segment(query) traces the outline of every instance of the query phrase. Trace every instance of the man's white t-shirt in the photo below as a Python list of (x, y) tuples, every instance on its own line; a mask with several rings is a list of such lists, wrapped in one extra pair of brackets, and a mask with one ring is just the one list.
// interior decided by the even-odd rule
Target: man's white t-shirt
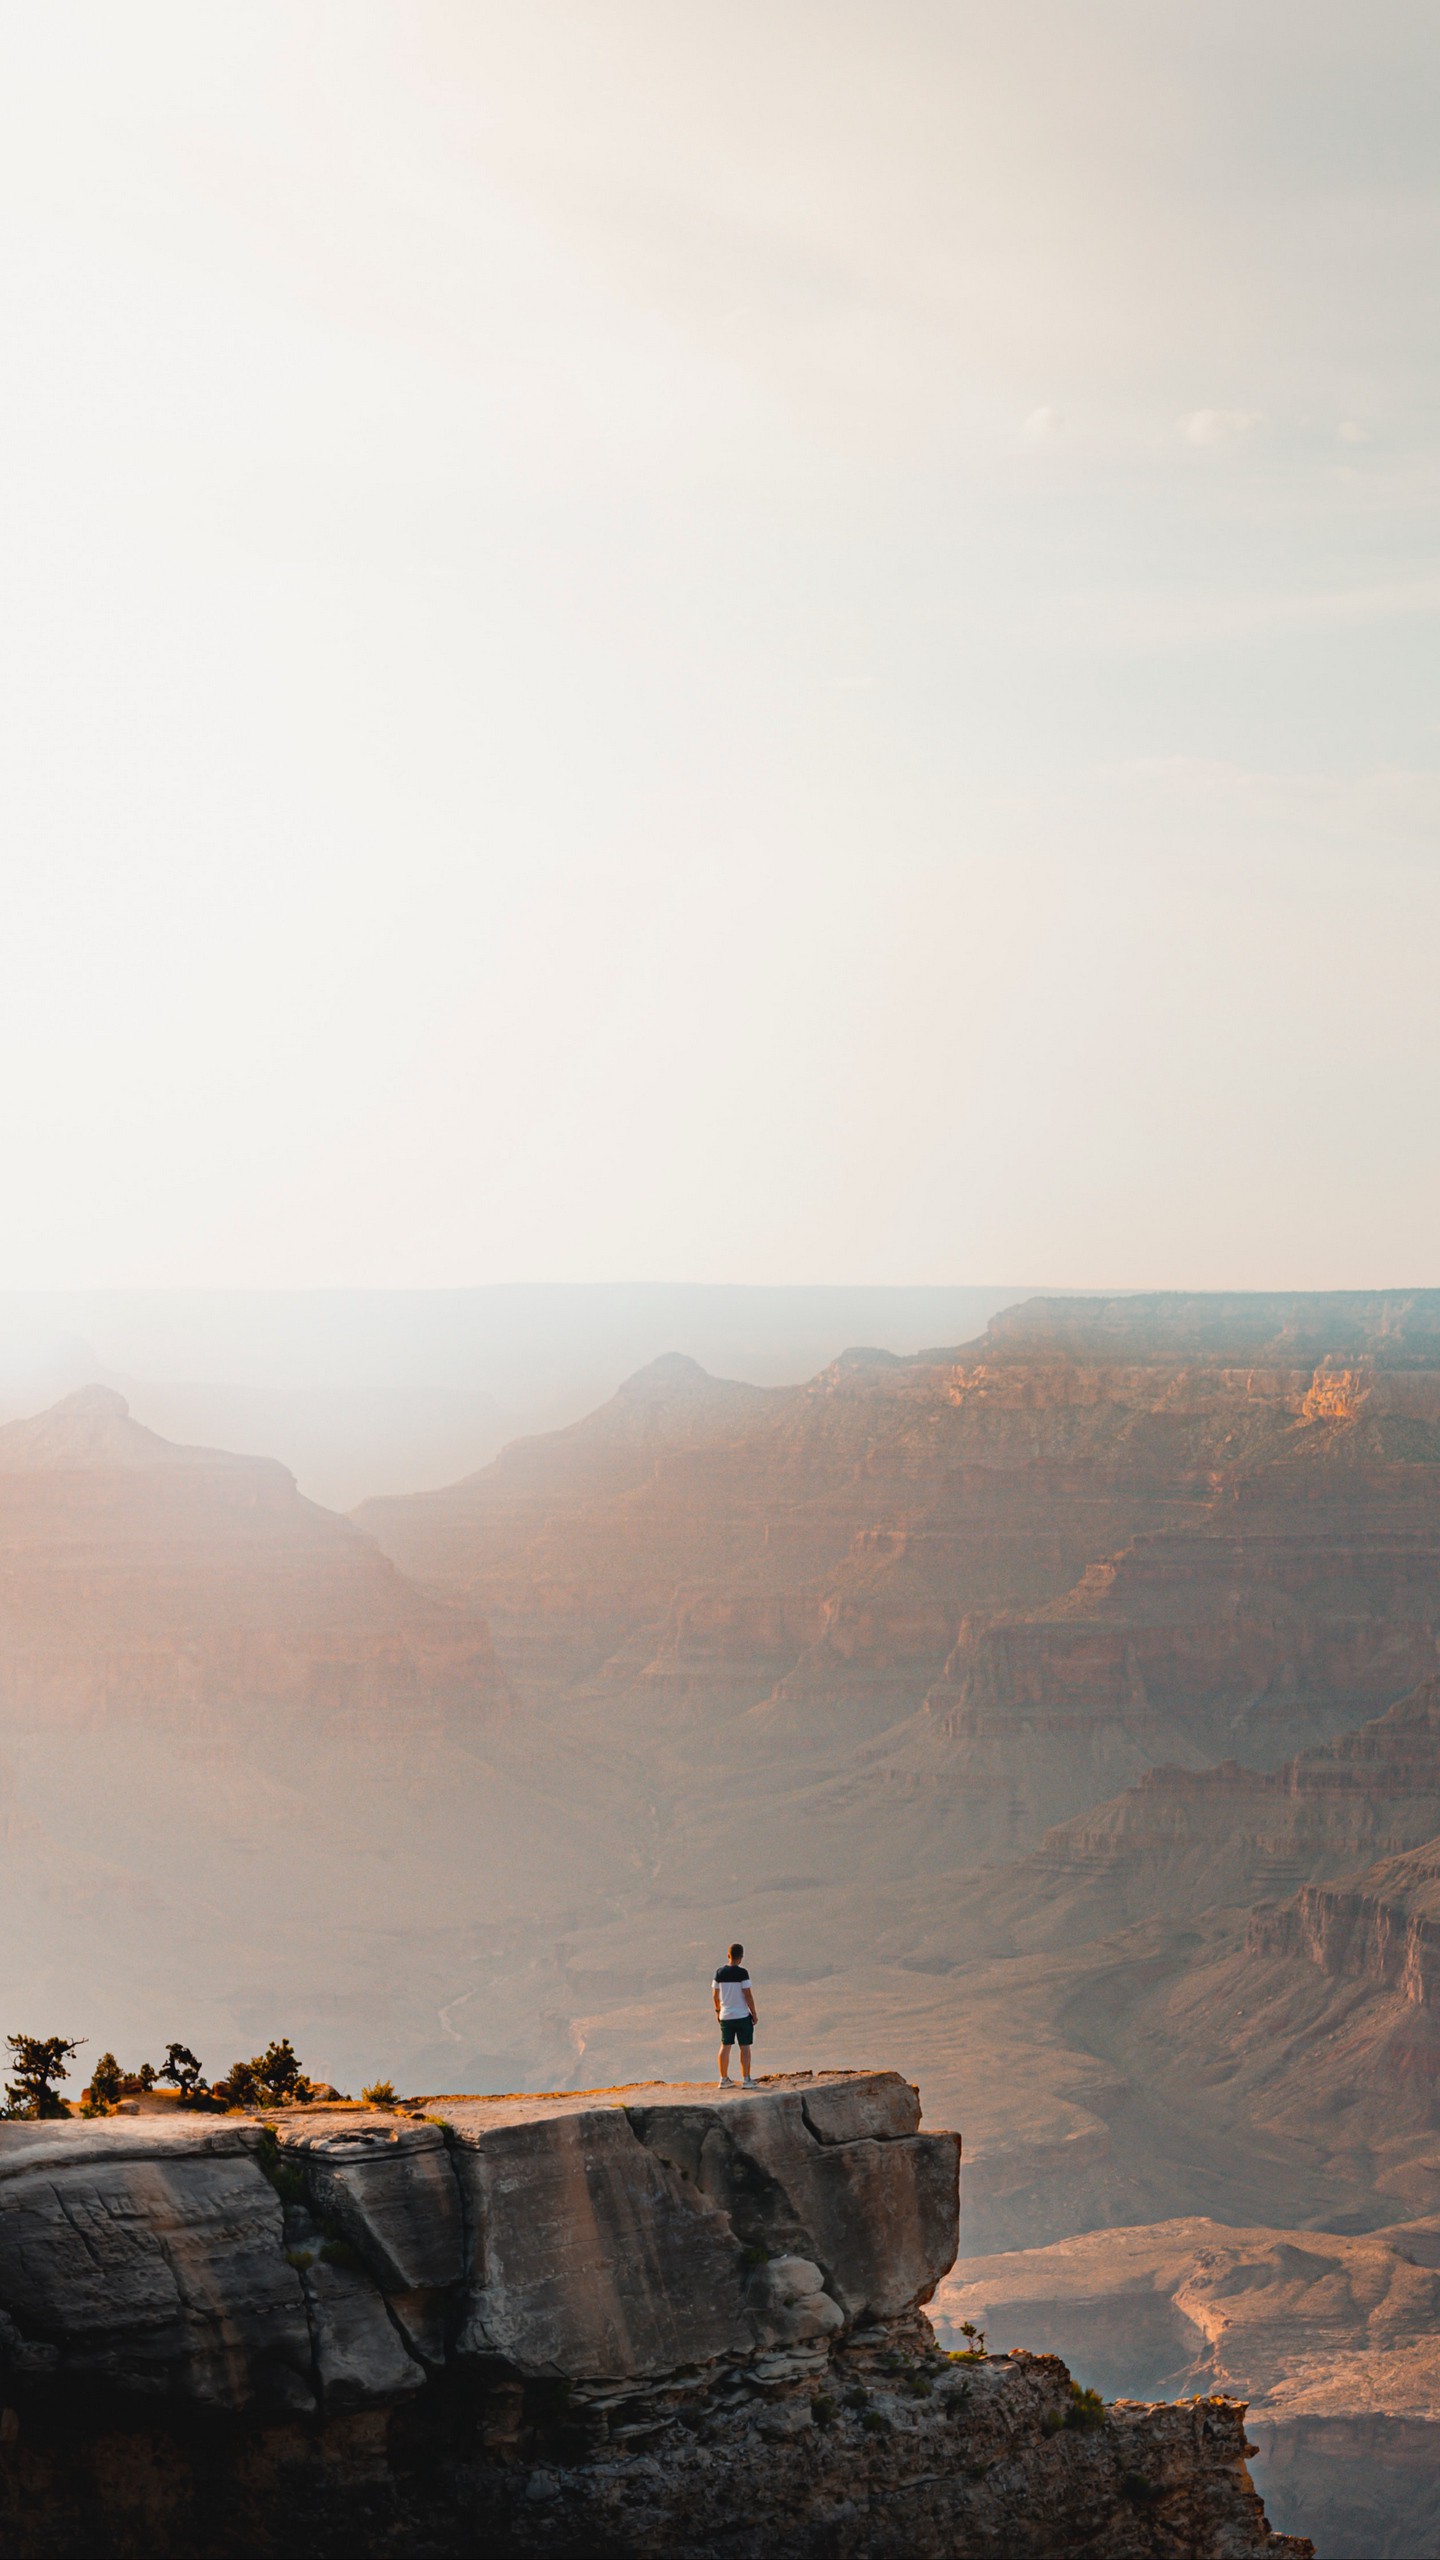
[(749, 2018), (750, 2010), (744, 1994), (751, 1985), (749, 1972), (743, 1965), (727, 1963), (716, 1970), (714, 1982), (720, 1996), (720, 2015), (722, 2019)]

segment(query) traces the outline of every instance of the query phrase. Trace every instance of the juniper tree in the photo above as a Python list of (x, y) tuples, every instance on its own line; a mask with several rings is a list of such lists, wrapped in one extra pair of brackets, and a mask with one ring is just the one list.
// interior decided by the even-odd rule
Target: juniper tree
[(188, 2103), (205, 2085), (199, 2060), (187, 2046), (173, 2041), (167, 2047), (165, 2057), (157, 2075), (159, 2080), (173, 2083), (177, 2089), (182, 2103)]
[(7, 2114), (13, 2118), (60, 2118), (68, 2116), (71, 2110), (58, 2094), (58, 2083), (70, 2076), (66, 2065), (86, 2040), (68, 2040), (55, 2035), (46, 2039), (13, 2034), (5, 2039), (13, 2057), (14, 2079), (6, 2084)]

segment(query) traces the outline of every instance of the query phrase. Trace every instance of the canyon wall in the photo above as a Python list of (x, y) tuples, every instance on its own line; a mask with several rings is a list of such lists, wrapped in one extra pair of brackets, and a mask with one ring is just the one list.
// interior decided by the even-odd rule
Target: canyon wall
[(533, 1698), (600, 1706), (614, 1729), (637, 1735), (662, 1719), (668, 1751), (724, 1752), (738, 1739), (796, 1767), (885, 1740), (875, 1774), (892, 1797), (926, 1798), (955, 1858), (1008, 1856), (1165, 1759), (1196, 1767), (1231, 1754), (1267, 1767), (1384, 1709), (1433, 1671), (1440, 1632), (1440, 1340), (1431, 1303), (1394, 1299), (1036, 1302), (995, 1319), (983, 1341), (954, 1352), (849, 1355), (804, 1387), (761, 1394), (661, 1361), (581, 1426), (514, 1447), (474, 1478), (427, 1496), (364, 1505), (357, 1517), (406, 1574), (483, 1612), (508, 1670)]
[(1259, 1956), (1294, 1955), (1307, 1959), (1332, 1979), (1352, 1979), (1395, 1991), (1406, 2004), (1430, 2013), (1440, 2013), (1440, 1840), (1432, 1839), (1420, 1848), (1379, 1862), (1348, 1884), (1308, 1884), (1282, 1909), (1257, 1911), (1247, 1934), (1247, 1951)]
[(1080, 2402), (1060, 2361), (1026, 2354), (948, 2362), (922, 2311), (954, 2256), (958, 2141), (920, 2129), (916, 2092), (892, 2072), (774, 2079), (746, 2094), (660, 2084), (579, 2097), (441, 2100), (403, 2114), (313, 2108), (260, 2120), (158, 2117), (0, 2126), (0, 2532), (16, 2559), (83, 2552), (384, 2553), (761, 2554), (1063, 2560), (1082, 2541), (1098, 2560), (1241, 2560), (1250, 2553), (1300, 2560), (1310, 2545), (1272, 2535), (1246, 2473), (1242, 2407), (1216, 2394), (1162, 2408)]

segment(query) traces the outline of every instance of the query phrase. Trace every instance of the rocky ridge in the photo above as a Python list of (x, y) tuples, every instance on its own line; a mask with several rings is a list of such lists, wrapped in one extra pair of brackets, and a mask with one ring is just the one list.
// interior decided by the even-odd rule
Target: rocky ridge
[(773, 2079), (746, 2095), (658, 2085), (578, 2097), (444, 2100), (429, 2115), (312, 2108), (273, 2120), (147, 2118), (0, 2127), (0, 2534), (15, 2555), (146, 2551), (647, 2554), (734, 2549), (743, 2555), (1020, 2554), (1054, 2560), (1083, 2546), (1100, 2560), (1240, 2560), (1251, 2552), (1298, 2560), (1310, 2546), (1271, 2535), (1244, 2468), (1243, 2408), (1217, 2396), (1159, 2409), (1080, 2402), (1059, 2360), (1023, 2355), (948, 2363), (922, 2313), (956, 2248), (958, 2142), (920, 2129), (916, 2093), (893, 2072)]
[(0, 1426), (0, 1727), (23, 1729), (135, 1717), (341, 1715), (351, 1727), (371, 1716), (449, 1721), (471, 1731), (507, 1702), (485, 1622), (416, 1591), (353, 1525), (301, 1497), (289, 1472), (272, 1460), (173, 1445), (134, 1421), (116, 1390), (90, 1385), (40, 1416)]

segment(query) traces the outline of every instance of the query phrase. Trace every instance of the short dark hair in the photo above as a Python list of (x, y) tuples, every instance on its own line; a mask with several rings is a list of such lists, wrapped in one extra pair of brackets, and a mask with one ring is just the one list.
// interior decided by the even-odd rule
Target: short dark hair
[(743, 1956), (744, 1951), (742, 1943), (736, 1942), (729, 1947), (730, 1961), (739, 1961)]

